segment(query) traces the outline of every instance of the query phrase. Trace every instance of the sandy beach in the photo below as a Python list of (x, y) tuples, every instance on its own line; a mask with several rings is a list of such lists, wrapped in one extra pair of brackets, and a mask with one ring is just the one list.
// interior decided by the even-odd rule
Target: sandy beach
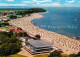
[(39, 34), (41, 36), (41, 40), (44, 40), (52, 44), (54, 45), (52, 46), (55, 46), (61, 49), (62, 49), (63, 52), (67, 54), (74, 53), (76, 53), (80, 51), (80, 41), (73, 39), (71, 39), (71, 38), (57, 33), (53, 32), (47, 30), (41, 29), (35, 26), (31, 23), (31, 20), (36, 19), (42, 18), (43, 16), (38, 13), (33, 13), (35, 14), (31, 14), (31, 16), (20, 18), (9, 21), (9, 24), (14, 26), (15, 27), (19, 27), (23, 29), (25, 31), (31, 36), (33, 37), (37, 34)]

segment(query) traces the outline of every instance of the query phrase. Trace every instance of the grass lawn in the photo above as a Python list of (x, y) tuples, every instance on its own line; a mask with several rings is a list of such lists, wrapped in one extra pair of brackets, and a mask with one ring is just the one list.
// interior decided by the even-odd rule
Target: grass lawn
[[(6, 56), (9, 57), (25, 57), (27, 56), (23, 56), (18, 54), (13, 54), (15, 55)], [(3, 57), (7, 57), (5, 56), (0, 56)]]
[(48, 57), (48, 54), (43, 54), (41, 55), (36, 55), (33, 57)]
[[(36, 55), (33, 57), (48, 57), (49, 54), (44, 54), (42, 55)], [(70, 57), (66, 54), (63, 54), (62, 57)]]
[(4, 30), (9, 31), (9, 28), (7, 27), (0, 27), (0, 31), (2, 29), (6, 29)]
[(27, 57), (22, 55), (17, 54), (13, 54), (15, 55), (11, 55), (8, 57)]
[(1, 48), (1, 44), (0, 46)]
[(62, 54), (62, 57), (70, 57), (66, 54)]

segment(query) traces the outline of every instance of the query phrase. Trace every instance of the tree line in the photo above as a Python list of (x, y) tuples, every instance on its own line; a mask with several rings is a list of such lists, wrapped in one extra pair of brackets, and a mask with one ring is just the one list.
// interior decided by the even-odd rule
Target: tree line
[(16, 37), (19, 36), (28, 36), (25, 32), (23, 33), (14, 33), (10, 31), (11, 32), (0, 32), (0, 56), (6, 56), (18, 53), (20, 50), (20, 48), (23, 46), (21, 45), (22, 41), (18, 38)]
[(79, 54), (72, 54), (66, 55), (68, 54), (61, 54), (58, 50), (54, 50), (56, 51), (51, 52), (49, 56), (47, 57), (80, 57), (80, 52), (77, 53)]

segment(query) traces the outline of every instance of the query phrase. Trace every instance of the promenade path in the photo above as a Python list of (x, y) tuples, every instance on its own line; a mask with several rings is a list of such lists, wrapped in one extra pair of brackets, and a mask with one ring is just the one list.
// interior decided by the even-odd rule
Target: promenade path
[(21, 48), (21, 50), (18, 54), (28, 57), (34, 57), (34, 55), (32, 55), (23, 48)]
[(37, 13), (33, 14), (30, 16), (16, 19), (9, 21), (10, 25), (12, 25), (16, 27), (20, 27), (21, 28), (29, 34), (29, 35), (34, 37), (37, 33), (38, 34), (41, 36), (41, 39), (46, 41), (52, 44), (54, 45), (52, 46), (55, 46), (62, 50), (63, 52), (67, 54), (76, 53), (80, 51), (80, 41), (73, 39), (71, 39), (71, 38), (57, 33), (49, 31), (42, 29), (39, 28), (33, 25), (30, 21), (34, 19), (38, 19), (43, 17), (43, 16)]

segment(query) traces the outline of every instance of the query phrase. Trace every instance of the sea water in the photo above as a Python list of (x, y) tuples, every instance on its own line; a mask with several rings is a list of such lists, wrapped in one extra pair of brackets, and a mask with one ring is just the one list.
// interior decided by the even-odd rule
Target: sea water
[(46, 13), (41, 15), (45, 16), (44, 17), (39, 19), (35, 19), (30, 22), (33, 22), (34, 25), (39, 27), (39, 28), (47, 30), (58, 33), (64, 35), (68, 36), (69, 37), (75, 37), (80, 36), (80, 7), (45, 7), (44, 9), (49, 12)]

